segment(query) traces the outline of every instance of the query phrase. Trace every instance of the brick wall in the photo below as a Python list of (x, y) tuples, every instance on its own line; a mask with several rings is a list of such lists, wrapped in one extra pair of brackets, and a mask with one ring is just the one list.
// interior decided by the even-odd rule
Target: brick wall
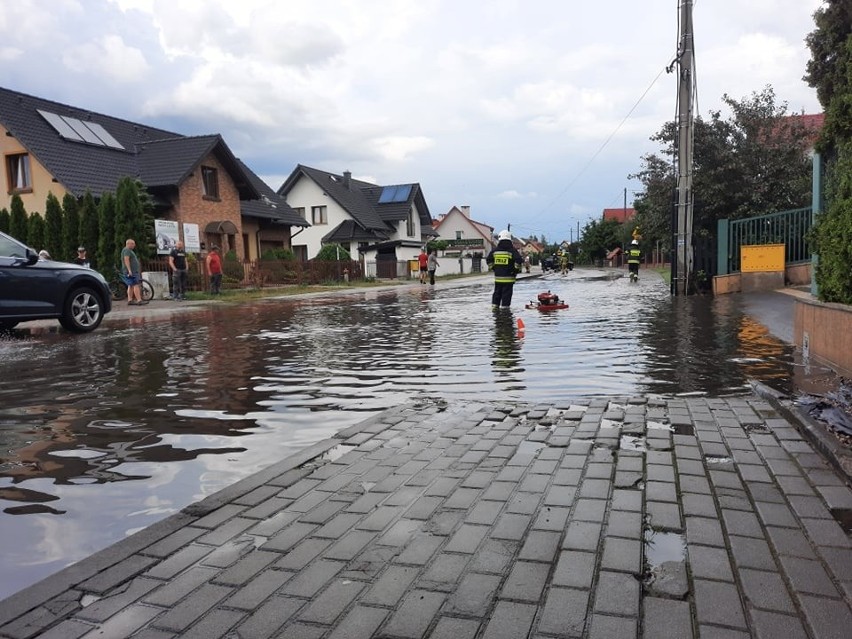
[[(174, 203), (174, 209), (169, 218), (181, 222), (198, 224), (202, 240), (209, 249), (211, 244), (219, 244), (223, 255), (229, 250), (235, 250), (239, 258), (243, 259), (242, 232), (239, 196), (238, 191), (230, 175), (212, 153), (202, 161), (179, 188), (178, 198)], [(201, 166), (211, 167), (217, 170), (219, 196), (218, 201), (203, 197)], [(227, 240), (226, 236), (207, 234), (203, 231), (209, 223), (227, 220), (234, 224), (237, 230), (231, 245)]]

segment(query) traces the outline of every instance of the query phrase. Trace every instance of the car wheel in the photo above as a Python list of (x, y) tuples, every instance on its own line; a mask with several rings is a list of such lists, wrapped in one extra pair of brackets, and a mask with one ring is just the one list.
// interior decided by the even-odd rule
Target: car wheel
[(104, 315), (103, 306), (99, 297), (93, 289), (86, 287), (81, 287), (72, 291), (66, 301), (63, 314), (60, 318), (60, 324), (69, 331), (81, 333), (92, 331), (101, 323)]

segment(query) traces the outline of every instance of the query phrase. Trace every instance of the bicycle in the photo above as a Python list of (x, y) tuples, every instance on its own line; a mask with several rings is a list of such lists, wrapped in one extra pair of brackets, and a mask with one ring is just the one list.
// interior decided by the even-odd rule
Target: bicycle
[[(127, 284), (124, 276), (118, 268), (114, 268), (115, 276), (109, 283), (109, 287), (113, 300), (122, 300), (127, 298)], [(150, 282), (144, 279), (140, 281), (141, 291), (141, 296), (143, 301), (149, 301), (153, 299), (154, 295), (154, 289)]]

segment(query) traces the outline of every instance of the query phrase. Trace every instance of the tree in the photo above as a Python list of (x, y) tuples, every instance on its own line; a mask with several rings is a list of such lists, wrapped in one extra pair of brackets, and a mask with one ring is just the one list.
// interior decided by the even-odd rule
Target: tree
[(812, 235), (815, 252), (820, 256), (815, 275), (820, 299), (824, 301), (852, 304), (852, 277), (848, 274), (852, 259), (852, 4), (847, 0), (827, 0), (814, 14), (816, 29), (807, 36), (806, 41), (811, 51), (811, 56), (804, 79), (814, 88), (825, 111), (825, 120), (817, 147), (826, 159), (825, 208), (817, 216)]
[(76, 248), (80, 245), (79, 231), (80, 225), (79, 221), (78, 204), (77, 198), (70, 193), (66, 193), (63, 198), (62, 203), (63, 212), (62, 221), (62, 236), (61, 253), (57, 255), (51, 254), (55, 259), (64, 260), (71, 260), (76, 254)]
[[(136, 252), (140, 260), (148, 258), (150, 251), (150, 233), (146, 233), (146, 213), (143, 204), (143, 197), (137, 181), (130, 177), (124, 177), (119, 180), (116, 191), (115, 202), (115, 242), (118, 247), (123, 247), (128, 238), (135, 238), (137, 245)], [(153, 232), (153, 224), (151, 224), (151, 232)]]
[(5, 233), (9, 233), (10, 229), (10, 216), (9, 212), (5, 207), (0, 210), (0, 231)]
[(618, 221), (610, 219), (611, 220), (592, 220), (583, 227), (580, 245), (582, 254), (593, 261), (604, 259), (607, 253), (613, 249), (621, 246), (620, 234), (622, 225)]
[(52, 193), (48, 193), (45, 206), (45, 247), (51, 255), (60, 256), (62, 252), (62, 224), (63, 217), (61, 204), (58, 198)]
[[(772, 87), (738, 101), (725, 94), (722, 99), (732, 114), (725, 120), (719, 111), (711, 111), (709, 119), (697, 117), (694, 124), (693, 210), (693, 234), (714, 235), (717, 220), (726, 218), (735, 219), (769, 212), (805, 207), (809, 204), (811, 167), (805, 152), (808, 134), (802, 124), (787, 117), (787, 103), (777, 104)], [(633, 204), (638, 213), (635, 222), (641, 229), (644, 243), (670, 249), (676, 176), (673, 164), (678, 136), (675, 122), (668, 122), (650, 139), (662, 145), (661, 154), (649, 154), (643, 157), (641, 170), (632, 176), (642, 181), (643, 187)]]
[(98, 206), (98, 216), (100, 233), (97, 245), (97, 262), (102, 273), (109, 279), (113, 277), (113, 269), (119, 264), (120, 248), (125, 242), (117, 243), (117, 238), (115, 220), (116, 215), (115, 208), (115, 196), (111, 193), (103, 193)]
[(28, 242), (35, 250), (39, 250), (45, 248), (45, 223), (40, 213), (34, 212), (29, 216), (28, 223)]
[(335, 243), (323, 245), (317, 254), (315, 259), (323, 261), (350, 261), (351, 259), (349, 252), (339, 244)]
[(96, 202), (91, 192), (87, 190), (82, 199), (80, 209), (80, 242), (87, 250), (87, 254), (92, 268), (97, 268), (98, 264), (97, 259), (97, 250), (99, 234), (99, 214)]
[(10, 235), (26, 245), (28, 242), (28, 217), (22, 199), (18, 194), (13, 194), (11, 202), (10, 227)]

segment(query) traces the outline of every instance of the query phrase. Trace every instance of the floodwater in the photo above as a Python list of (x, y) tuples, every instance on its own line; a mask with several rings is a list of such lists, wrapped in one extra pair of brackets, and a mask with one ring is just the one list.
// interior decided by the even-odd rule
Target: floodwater
[[(667, 285), (651, 274), (636, 284), (576, 271), (565, 277), (555, 275), (517, 283), (513, 309), (494, 313), (490, 307), (490, 284), (443, 284), (306, 299), (266, 300), (240, 306), (210, 307), (157, 320), (138, 317), (106, 324), (91, 335), (19, 331), (0, 342), (0, 599), (292, 453), (388, 407), (419, 399), (507, 400), (557, 402), (586, 397), (692, 393), (727, 394), (746, 390), (752, 377), (789, 393), (794, 371), (793, 350), (741, 311), (732, 297), (670, 297)], [(546, 313), (522, 308), (525, 302), (547, 288), (569, 302), (570, 309)]]

